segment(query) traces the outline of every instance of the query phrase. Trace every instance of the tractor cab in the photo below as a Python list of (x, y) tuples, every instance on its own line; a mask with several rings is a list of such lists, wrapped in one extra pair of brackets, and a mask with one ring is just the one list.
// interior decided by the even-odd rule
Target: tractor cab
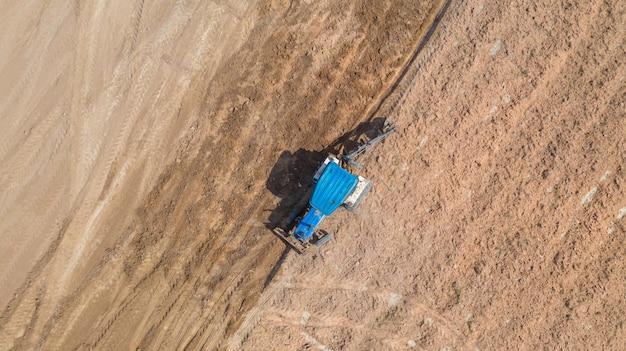
[(346, 198), (354, 192), (359, 182), (359, 177), (355, 176), (344, 169), (339, 165), (338, 159), (333, 156), (329, 156), (317, 171), (314, 179), (315, 187), (311, 196), (306, 214), (302, 218), (295, 230), (294, 234), (299, 240), (307, 241), (315, 231), (324, 218), (330, 215), (340, 206), (345, 202)]

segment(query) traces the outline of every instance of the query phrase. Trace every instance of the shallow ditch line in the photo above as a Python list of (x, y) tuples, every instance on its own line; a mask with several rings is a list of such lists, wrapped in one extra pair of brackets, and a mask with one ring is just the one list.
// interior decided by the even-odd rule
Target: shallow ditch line
[[(367, 115), (366, 121), (370, 121), (374, 119), (380, 111), (385, 103), (389, 100), (392, 95), (396, 95), (393, 104), (390, 108), (392, 111), (404, 95), (407, 88), (416, 75), (418, 70), (415, 70), (408, 75), (416, 60), (419, 55), (423, 50), (435, 32), (437, 28), (447, 11), (452, 1), (453, 0), (444, 0), (442, 6), (435, 16), (432, 23), (421, 40), (420, 40), (401, 70), (397, 74), (392, 84), (374, 100), (377, 102), (375, 103), (367, 109), (366, 115)], [(396, 91), (402, 84), (404, 88), (397, 92)]]

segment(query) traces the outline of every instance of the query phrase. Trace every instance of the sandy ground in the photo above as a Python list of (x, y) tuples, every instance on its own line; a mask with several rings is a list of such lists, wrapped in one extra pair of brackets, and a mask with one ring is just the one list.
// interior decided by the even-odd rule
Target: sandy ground
[[(118, 349), (375, 350), (398, 349), (453, 350), (621, 349), (626, 342), (624, 323), (626, 180), (626, 3), (618, 1), (513, 1), (506, 4), (467, 2), (232, 1), (114, 2), (12, 1), (0, 3), (0, 160), (0, 349)], [(336, 236), (315, 259), (291, 253), (270, 231), (300, 200), (318, 160), (355, 140), (355, 130), (371, 130), (380, 115), (394, 120), (401, 130), (365, 158), (363, 174), (375, 182), (371, 193), (355, 214), (341, 210), (323, 225)]]

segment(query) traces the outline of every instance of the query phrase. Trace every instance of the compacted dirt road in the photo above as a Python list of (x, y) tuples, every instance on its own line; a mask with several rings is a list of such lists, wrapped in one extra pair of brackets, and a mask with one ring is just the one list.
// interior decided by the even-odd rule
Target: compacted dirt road
[[(0, 80), (0, 349), (124, 349), (375, 350), (398, 349), (453, 350), (620, 349), (624, 342), (625, 276), (626, 158), (626, 5), (619, 1), (514, 1), (503, 5), (471, 1), (394, 2), (390, 1), (210, 1), (145, 2), (141, 0), (81, 3), (25, 1), (1, 2)], [(336, 237), (313, 259), (291, 253), (270, 231), (301, 199), (317, 161), (347, 145), (363, 131), (374, 129), (382, 115), (395, 121), (400, 131), (362, 160), (374, 188), (355, 214), (340, 211), (323, 224)]]

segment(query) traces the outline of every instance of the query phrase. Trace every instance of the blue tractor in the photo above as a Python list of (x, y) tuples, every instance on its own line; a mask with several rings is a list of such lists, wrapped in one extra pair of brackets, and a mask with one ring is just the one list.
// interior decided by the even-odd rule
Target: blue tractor
[(298, 253), (310, 252), (310, 247), (318, 247), (331, 240), (332, 234), (318, 228), (324, 219), (342, 206), (350, 211), (354, 211), (364, 198), (371, 186), (370, 180), (350, 173), (347, 169), (350, 165), (363, 169), (355, 160), (374, 145), (383, 140), (398, 128), (386, 120), (382, 130), (378, 136), (362, 144), (354, 150), (339, 157), (330, 154), (319, 167), (313, 177), (314, 188), (307, 205), (304, 209), (297, 209), (286, 219), (287, 229), (279, 228), (274, 231), (280, 236)]

